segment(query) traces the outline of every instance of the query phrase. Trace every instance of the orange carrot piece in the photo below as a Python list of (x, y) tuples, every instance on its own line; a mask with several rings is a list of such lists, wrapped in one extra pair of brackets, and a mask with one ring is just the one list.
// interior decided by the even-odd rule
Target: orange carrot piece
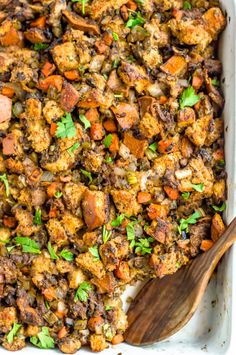
[(103, 125), (106, 130), (107, 131), (113, 133), (117, 131), (117, 128), (114, 120), (110, 119), (108, 119), (104, 121), (103, 124)]
[(126, 3), (126, 5), (130, 10), (135, 11), (137, 10), (137, 5), (134, 1), (130, 0)]
[(223, 160), (224, 158), (224, 150), (221, 148), (217, 149), (217, 150), (212, 153), (214, 154), (212, 154), (214, 159), (217, 161), (219, 160)]
[(211, 240), (202, 240), (200, 247), (200, 248), (202, 251), (206, 251), (210, 249), (214, 244), (215, 243)]
[(8, 216), (5, 215), (3, 218), (3, 222), (4, 226), (8, 227), (9, 228), (14, 228), (16, 224), (16, 219), (14, 217)]
[(37, 19), (31, 22), (30, 27), (36, 27), (42, 29), (44, 29), (46, 24), (46, 17), (44, 16), (42, 16)]
[(161, 97), (160, 95), (159, 102), (161, 104), (165, 104), (168, 100), (168, 98), (167, 97), (162, 95)]
[(1, 91), (2, 95), (9, 97), (10, 98), (12, 98), (14, 95), (14, 89), (10, 87), (3, 87), (2, 89), (2, 93)]
[(126, 5), (122, 5), (120, 9), (121, 15), (124, 21), (127, 21), (129, 17), (129, 14), (128, 9)]
[(67, 336), (67, 330), (65, 326), (63, 326), (59, 331), (57, 334), (58, 339), (61, 339)]
[(158, 143), (158, 151), (163, 154), (169, 153), (173, 151), (173, 146), (172, 142), (173, 143), (172, 139), (166, 139), (164, 140), (160, 140)]
[(197, 91), (199, 90), (203, 83), (203, 78), (199, 77), (201, 76), (195, 75), (194, 75), (192, 79), (192, 84), (193, 88)]
[(31, 180), (33, 182), (37, 182), (39, 181), (41, 176), (41, 172), (40, 169), (35, 169), (29, 177), (28, 176), (29, 180)]
[(57, 216), (57, 209), (55, 208), (50, 208), (49, 215), (48, 213), (49, 217), (50, 218), (56, 218)]
[(60, 92), (62, 90), (63, 80), (62, 76), (58, 75), (52, 75), (42, 80), (40, 80), (38, 85), (39, 89), (44, 90), (42, 91), (47, 91), (49, 87), (49, 86), (53, 86)]
[(150, 201), (152, 197), (150, 193), (146, 192), (138, 192), (137, 199), (138, 203), (142, 204), (146, 203)]
[(179, 198), (179, 194), (178, 190), (173, 188), (169, 186), (164, 186), (164, 190), (168, 196), (171, 200), (177, 200)]
[(113, 37), (111, 33), (106, 31), (103, 33), (103, 40), (106, 45), (109, 46), (111, 45), (113, 41)]
[(90, 109), (86, 111), (85, 115), (88, 120), (91, 122), (89, 123), (98, 122), (99, 118), (99, 113), (97, 109), (95, 108), (90, 108)]
[(50, 135), (53, 136), (55, 135), (57, 128), (57, 124), (53, 122), (52, 122), (50, 126)]
[(130, 276), (130, 272), (128, 263), (125, 261), (121, 261), (117, 267), (115, 271), (115, 274), (117, 278), (124, 280), (128, 280)]
[(11, 27), (4, 35), (0, 37), (0, 44), (5, 47), (11, 46), (14, 45), (22, 47), (23, 46), (23, 42), (21, 34), (13, 27)]
[(97, 327), (102, 325), (104, 323), (104, 319), (100, 316), (96, 316), (98, 317), (93, 317), (89, 319), (88, 323), (88, 327), (91, 331), (95, 331)]
[(44, 76), (47, 77), (51, 75), (52, 75), (56, 68), (54, 64), (47, 61), (47, 63), (46, 61), (41, 71)]
[(47, 300), (50, 301), (54, 301), (52, 300), (56, 299), (56, 294), (55, 289), (54, 287), (50, 287), (45, 289), (42, 291), (42, 293)]
[(80, 80), (80, 75), (78, 70), (74, 69), (74, 70), (65, 71), (64, 74), (64, 75), (67, 79), (72, 81), (76, 81)]
[(123, 342), (124, 340), (124, 336), (121, 334), (116, 334), (112, 339), (111, 341), (112, 345), (116, 345)]
[(160, 66), (160, 69), (164, 72), (169, 75), (179, 75), (183, 73), (187, 68), (187, 63), (184, 57), (183, 57), (179, 55), (174, 55), (170, 58), (169, 58), (167, 62)]
[(49, 197), (53, 197), (58, 188), (58, 185), (60, 185), (56, 182), (52, 182), (47, 188), (47, 194)]
[(109, 149), (110, 152), (115, 153), (119, 151), (119, 138), (117, 134), (115, 133), (113, 133), (112, 136), (112, 141), (110, 146)]
[(94, 44), (96, 51), (100, 54), (104, 54), (107, 50), (109, 47), (101, 40), (96, 40), (95, 45)]
[(168, 207), (166, 205), (150, 204), (147, 210), (148, 210), (148, 215), (150, 219), (154, 219), (158, 217), (164, 219), (167, 217), (168, 211)]
[(105, 133), (103, 127), (101, 123), (97, 122), (98, 123), (92, 123), (90, 130), (90, 135), (91, 139), (95, 140), (96, 141), (100, 140), (104, 137)]

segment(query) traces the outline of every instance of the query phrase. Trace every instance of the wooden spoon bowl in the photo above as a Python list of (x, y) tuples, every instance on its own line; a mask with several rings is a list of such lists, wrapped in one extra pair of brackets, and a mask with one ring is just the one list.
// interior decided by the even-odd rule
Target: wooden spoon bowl
[(143, 287), (131, 304), (128, 313), (128, 320), (129, 326), (126, 332), (125, 337), (126, 342), (133, 345), (146, 345), (161, 341), (171, 336), (179, 330), (190, 320), (197, 308), (201, 300), (211, 276), (220, 259), (233, 243), (236, 239), (236, 217), (228, 227), (220, 239), (214, 245), (211, 249), (195, 258), (188, 266), (180, 269), (174, 274), (166, 276), (161, 279), (152, 279)]

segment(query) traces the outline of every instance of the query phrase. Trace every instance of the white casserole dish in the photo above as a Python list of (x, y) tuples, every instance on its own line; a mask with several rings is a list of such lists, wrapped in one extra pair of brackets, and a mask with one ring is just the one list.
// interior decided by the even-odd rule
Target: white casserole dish
[[(158, 353), (172, 355), (198, 355), (206, 353), (210, 355), (218, 355), (223, 354), (232, 355), (236, 355), (236, 325), (233, 320), (236, 316), (236, 244), (226, 255), (218, 268), (217, 273), (212, 279), (208, 287), (203, 300), (197, 312), (188, 324), (179, 332), (168, 340), (151, 346), (141, 347), (135, 347), (125, 344), (121, 344), (115, 347), (111, 347), (103, 352), (104, 355), (116, 355), (120, 353), (124, 355), (154, 354)], [(225, 218), (228, 224), (236, 214), (236, 200), (235, 196), (236, 182), (236, 159), (235, 155), (236, 145), (236, 127), (235, 123), (236, 111), (235, 107), (236, 67), (236, 0), (226, 0), (221, 2), (227, 14), (227, 27), (222, 36), (220, 42), (220, 50), (219, 55), (223, 65), (222, 85), (224, 90), (225, 100), (224, 118), (225, 126), (225, 142), (226, 164), (228, 191), (228, 198)], [(19, 352), (24, 355), (42, 355), (52, 355), (60, 352), (57, 350), (42, 350), (29, 346)], [(136, 294), (138, 287), (131, 287), (124, 295), (123, 299), (126, 300), (127, 296)], [(10, 355), (8, 351), (1, 348), (0, 355)], [(79, 354), (84, 355), (88, 354), (87, 349), (80, 349)]]

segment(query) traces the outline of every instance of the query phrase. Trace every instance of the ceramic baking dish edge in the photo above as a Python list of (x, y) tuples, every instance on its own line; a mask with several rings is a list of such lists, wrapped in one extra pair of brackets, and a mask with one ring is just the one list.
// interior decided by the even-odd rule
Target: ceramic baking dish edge
[[(158, 353), (172, 355), (198, 355), (206, 353), (209, 355), (218, 355), (222, 354), (235, 355), (236, 343), (236, 326), (234, 319), (236, 316), (236, 246), (235, 244), (223, 259), (216, 273), (209, 284), (206, 293), (198, 310), (189, 323), (179, 332), (168, 340), (151, 346), (141, 347), (133, 347), (126, 344), (121, 344), (115, 347), (111, 347), (103, 352), (104, 355), (138, 355), (145, 354), (149, 355)], [(225, 218), (228, 224), (236, 214), (236, 201), (235, 197), (236, 181), (236, 160), (235, 156), (236, 144), (236, 138), (235, 120), (236, 116), (235, 103), (236, 97), (235, 93), (236, 49), (235, 33), (236, 25), (236, 0), (226, 0), (221, 2), (223, 7), (227, 14), (227, 27), (221, 37), (219, 49), (219, 55), (223, 65), (222, 86), (224, 91), (225, 99), (224, 119), (225, 125), (225, 145), (228, 194), (227, 206)], [(59, 353), (58, 350), (41, 350), (30, 346), (19, 351), (22, 355), (40, 355), (53, 355), (53, 353)], [(131, 287), (124, 295), (123, 300), (125, 301), (129, 295), (134, 296), (137, 291), (137, 287)], [(85, 355), (92, 352), (82, 348), (79, 352), (80, 355)], [(9, 352), (1, 348), (0, 355), (9, 355)]]

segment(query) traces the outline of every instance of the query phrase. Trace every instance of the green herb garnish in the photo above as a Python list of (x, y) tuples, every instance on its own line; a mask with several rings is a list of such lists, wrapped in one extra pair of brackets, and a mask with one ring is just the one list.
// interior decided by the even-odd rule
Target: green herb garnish
[(99, 250), (98, 252), (98, 247), (96, 244), (95, 246), (88, 248), (89, 252), (94, 256), (94, 261), (99, 261), (100, 259)]
[(191, 107), (195, 105), (200, 99), (201, 98), (197, 95), (196, 94), (194, 88), (191, 86), (188, 87), (188, 88), (184, 90), (181, 96), (179, 101), (180, 105), (181, 110), (182, 109), (185, 107)]
[(217, 211), (221, 212), (225, 210), (226, 208), (226, 204), (224, 201), (223, 204), (220, 206), (212, 205), (214, 206), (212, 206), (215, 211)]
[(47, 245), (48, 250), (51, 257), (51, 259), (56, 260), (58, 259), (58, 257), (55, 251), (52, 246), (50, 240)]
[(190, 224), (194, 224), (196, 223), (198, 219), (202, 217), (202, 213), (201, 215), (200, 211), (197, 211), (195, 212), (187, 218), (185, 219), (181, 219), (178, 228), (179, 233), (181, 234), (182, 231), (184, 231), (188, 232), (189, 230), (188, 225)]
[(119, 37), (117, 33), (116, 32), (112, 32), (113, 39), (116, 41), (119, 41)]
[(88, 177), (89, 181), (89, 183), (93, 183), (91, 182), (93, 181), (91, 173), (83, 169), (80, 169), (81, 173), (85, 176)]
[(184, 192), (184, 194), (183, 192), (181, 196), (183, 197), (183, 199), (187, 200), (190, 196), (190, 192)]
[(41, 211), (38, 207), (35, 211), (35, 215), (33, 219), (33, 223), (37, 225), (42, 225), (41, 215)]
[(123, 214), (121, 214), (117, 216), (116, 219), (111, 222), (111, 226), (116, 227), (120, 226), (125, 218), (125, 215)]
[(105, 158), (105, 162), (109, 164), (113, 163), (113, 161), (112, 157), (109, 156)]
[(37, 43), (35, 44), (34, 45), (34, 50), (35, 50), (37, 51), (46, 49), (50, 46), (47, 44), (41, 43)]
[(185, 10), (191, 10), (192, 8), (192, 6), (190, 2), (188, 1), (184, 1), (183, 8)]
[(129, 16), (129, 18), (126, 24), (126, 27), (131, 29), (138, 25), (143, 25), (145, 22), (144, 18), (142, 17), (140, 12), (138, 12), (132, 11)]
[(156, 152), (157, 148), (157, 143), (155, 142), (151, 144), (151, 146), (150, 144), (148, 148), (153, 152)]
[(82, 7), (82, 10), (81, 11), (84, 16), (85, 12), (85, 6), (88, 1), (89, 0), (70, 0), (74, 3), (77, 3), (75, 2), (81, 3)]
[(65, 116), (61, 118), (61, 121), (57, 123), (56, 137), (59, 138), (71, 138), (75, 137), (76, 133), (76, 128), (73, 121), (72, 117), (70, 113), (65, 113)]
[(112, 68), (115, 68), (113, 69), (118, 68), (120, 61), (119, 59), (115, 59), (112, 64)]
[(88, 282), (85, 281), (81, 283), (75, 294), (74, 300), (76, 303), (79, 299), (82, 302), (86, 302), (88, 298), (88, 292), (92, 290), (93, 289), (92, 285)]
[(14, 323), (12, 328), (8, 334), (7, 336), (7, 340), (9, 344), (12, 344), (14, 339), (14, 338), (21, 327), (23, 325), (16, 323)]
[(54, 197), (58, 199), (59, 198), (63, 196), (63, 193), (60, 191), (56, 191), (54, 195)]
[(107, 305), (106, 307), (105, 305), (105, 310), (108, 311), (112, 310), (114, 308), (111, 306)]
[(211, 84), (218, 87), (220, 86), (220, 84), (219, 80), (215, 79), (211, 79)]
[(131, 250), (135, 245), (135, 234), (134, 225), (136, 222), (134, 221), (129, 223), (128, 223), (126, 227), (127, 237), (128, 240), (131, 241), (129, 246), (130, 246)]
[(102, 235), (103, 243), (105, 244), (109, 239), (111, 235), (111, 231), (109, 231), (107, 230), (105, 225), (103, 225), (102, 230)]
[(73, 261), (74, 257), (74, 254), (68, 250), (67, 249), (63, 249), (60, 253), (60, 256), (67, 261)]
[(69, 149), (68, 147), (67, 151), (70, 155), (71, 156), (73, 157), (74, 156), (74, 152), (80, 145), (79, 141), (78, 143), (77, 141), (75, 144), (74, 142), (74, 146), (73, 144)]
[(202, 183), (200, 184), (191, 184), (192, 188), (196, 191), (199, 192), (203, 192), (204, 188), (204, 184)]
[(5, 173), (2, 175), (0, 175), (0, 179), (4, 184), (7, 197), (8, 196), (10, 195), (10, 191), (8, 179), (6, 174)]
[(112, 142), (112, 134), (109, 134), (104, 138), (103, 143), (106, 148), (109, 148)]
[(135, 244), (135, 253), (143, 255), (150, 254), (152, 252), (152, 248), (150, 247), (150, 243), (154, 241), (154, 239), (150, 237), (148, 238), (140, 238)]
[(37, 335), (38, 336), (34, 336), (30, 337), (30, 342), (34, 345), (42, 349), (51, 349), (55, 347), (54, 339), (51, 337), (49, 331), (47, 327), (42, 327), (41, 333), (40, 331)]
[(22, 248), (23, 252), (27, 253), (40, 254), (41, 252), (37, 243), (33, 240), (27, 237), (22, 237), (18, 236), (14, 238), (15, 243), (22, 246)]
[(90, 122), (86, 117), (84, 114), (80, 114), (79, 117), (80, 121), (84, 124), (84, 128), (87, 129), (91, 127), (91, 123)]

